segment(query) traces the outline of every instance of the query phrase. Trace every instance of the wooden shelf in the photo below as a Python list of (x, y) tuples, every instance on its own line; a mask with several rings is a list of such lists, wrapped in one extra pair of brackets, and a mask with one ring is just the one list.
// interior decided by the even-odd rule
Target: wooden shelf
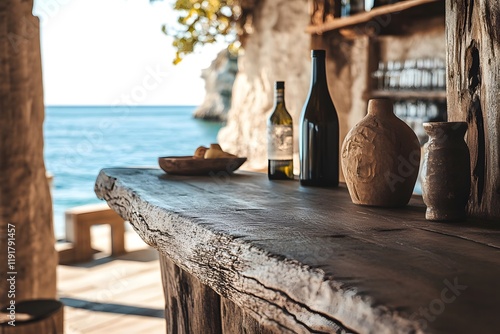
[[(444, 0), (407, 0), (396, 3), (375, 8), (369, 11), (347, 17), (337, 18), (319, 25), (312, 25), (306, 28), (306, 32), (313, 34), (321, 34), (325, 32), (346, 28), (365, 23), (367, 23), (380, 17), (385, 15), (392, 14), (396, 15), (406, 11), (420, 7), (442, 3), (444, 8)], [(386, 19), (383, 19), (385, 23)]]
[(446, 91), (442, 90), (399, 90), (395, 91), (387, 90), (375, 90), (370, 93), (370, 98), (380, 98), (384, 97), (398, 99), (416, 99), (439, 100), (446, 101)]

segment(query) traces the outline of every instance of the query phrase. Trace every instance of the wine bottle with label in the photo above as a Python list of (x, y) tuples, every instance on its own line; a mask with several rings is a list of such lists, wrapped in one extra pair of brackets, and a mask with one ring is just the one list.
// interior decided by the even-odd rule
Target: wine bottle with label
[(268, 155), (268, 178), (272, 180), (282, 179), (293, 179), (293, 124), (291, 115), (288, 112), (285, 105), (284, 90), (284, 81), (277, 81), (275, 84), (275, 103), (273, 112), (269, 118), (267, 123)]
[(312, 68), (311, 83), (309, 93), (301, 114), (300, 127), (299, 147), (300, 163), (300, 184), (306, 186), (331, 187), (338, 187), (339, 177), (339, 124), (337, 112), (329, 93), (326, 76), (325, 54), (325, 50), (312, 50)]

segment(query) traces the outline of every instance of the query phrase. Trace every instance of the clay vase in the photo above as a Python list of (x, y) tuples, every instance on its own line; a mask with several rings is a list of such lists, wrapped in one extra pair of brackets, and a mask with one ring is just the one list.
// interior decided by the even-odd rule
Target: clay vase
[(354, 127), (348, 133), (343, 143), (341, 157), (343, 171), (348, 190), (353, 203), (363, 205), (390, 207), (401, 207), (408, 203), (412, 194), (418, 174), (420, 162), (420, 145), (417, 137), (412, 129), (394, 114), (392, 101), (388, 99), (373, 99), (369, 101), (367, 115)]
[(470, 156), (467, 144), (465, 143), (464, 136), (467, 129), (467, 122), (432, 122), (422, 124), (429, 137), (429, 141), (424, 145), (424, 158), (422, 170), (422, 192), (424, 202), (427, 206), (425, 219), (438, 221), (459, 220), (466, 218), (465, 207), (468, 201), (471, 181), (470, 170)]

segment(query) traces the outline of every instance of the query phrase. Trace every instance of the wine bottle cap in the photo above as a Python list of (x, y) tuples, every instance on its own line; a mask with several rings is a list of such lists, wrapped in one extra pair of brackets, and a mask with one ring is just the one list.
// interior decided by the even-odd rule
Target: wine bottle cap
[(312, 50), (311, 53), (311, 57), (325, 57), (326, 53), (326, 51), (324, 50)]
[(284, 89), (284, 81), (276, 81), (275, 84), (275, 88), (278, 89)]

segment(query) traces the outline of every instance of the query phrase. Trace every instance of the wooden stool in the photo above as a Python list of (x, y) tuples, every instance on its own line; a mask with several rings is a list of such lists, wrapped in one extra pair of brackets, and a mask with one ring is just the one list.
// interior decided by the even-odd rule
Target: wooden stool
[(66, 239), (74, 244), (69, 257), (65, 256), (64, 262), (80, 262), (93, 260), (93, 250), (91, 246), (91, 236), (90, 229), (92, 225), (109, 224), (111, 228), (111, 243), (112, 255), (116, 256), (126, 253), (124, 236), (125, 232), (124, 220), (105, 203), (97, 204), (85, 205), (71, 208), (65, 211), (66, 235)]
[[(33, 300), (21, 301), (13, 306), (11, 305), (4, 307), (0, 310), (0, 314), (3, 320), (0, 324), (0, 334), (63, 334), (63, 305), (60, 301), (49, 299), (37, 299)], [(13, 317), (16, 322), (12, 322)], [(11, 321), (10, 325), (8, 321)]]

